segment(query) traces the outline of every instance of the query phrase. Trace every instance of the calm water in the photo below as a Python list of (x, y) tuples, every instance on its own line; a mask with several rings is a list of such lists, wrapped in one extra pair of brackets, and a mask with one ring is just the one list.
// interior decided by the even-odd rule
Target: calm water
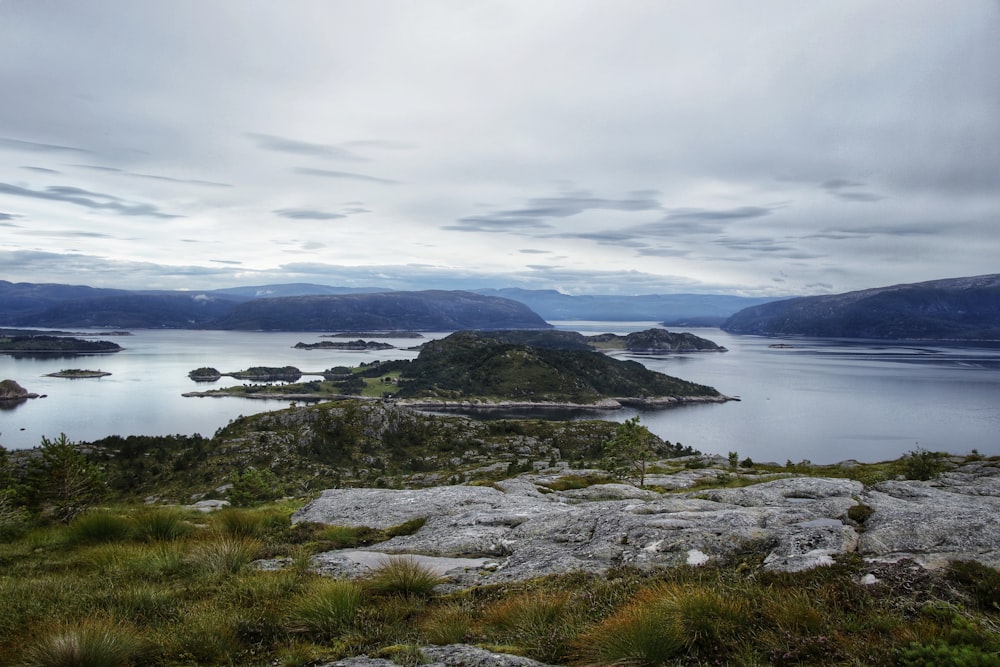
[[(742, 401), (642, 412), (642, 422), (660, 436), (711, 453), (735, 451), (759, 461), (810, 460), (821, 464), (851, 458), (866, 461), (891, 459), (915, 448), (1000, 455), (1000, 347), (996, 345), (897, 345), (880, 342), (761, 338), (729, 335), (717, 329), (690, 329), (727, 347), (730, 352), (667, 357), (633, 357), (650, 368), (714, 387)], [(318, 371), (337, 365), (353, 365), (378, 359), (412, 358), (417, 353), (406, 350), (351, 352), (292, 349), (294, 343), (322, 340), (314, 333), (273, 333), (137, 330), (133, 336), (112, 339), (127, 349), (114, 355), (19, 359), (0, 354), (0, 378), (14, 378), (30, 391), (48, 395), (0, 412), (0, 443), (9, 448), (31, 447), (64, 431), (72, 440), (93, 440), (107, 435), (191, 433), (210, 435), (236, 416), (286, 407), (288, 402), (219, 398), (182, 398), (182, 392), (236, 383), (230, 377), (208, 386), (189, 381), (187, 372), (199, 366), (213, 366), (226, 373), (255, 365), (293, 365), (305, 371)], [(558, 322), (559, 328), (591, 333), (636, 331), (655, 325), (649, 322), (620, 323)], [(109, 378), (73, 380), (41, 377), (64, 368), (100, 369), (113, 373)], [(601, 413), (603, 418), (621, 421), (637, 413), (627, 410)], [(392, 345), (416, 345), (422, 340), (384, 339)], [(794, 346), (783, 349), (768, 347), (778, 342)]]

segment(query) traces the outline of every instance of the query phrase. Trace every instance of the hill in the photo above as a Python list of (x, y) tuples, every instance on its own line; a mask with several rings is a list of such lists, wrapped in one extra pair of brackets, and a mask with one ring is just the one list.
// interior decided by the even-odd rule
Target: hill
[(647, 369), (637, 362), (619, 360), (598, 352), (574, 349), (559, 349), (510, 343), (485, 335), (465, 331), (425, 344), (416, 360), (402, 363), (398, 397), (467, 401), (471, 399), (484, 399), (503, 402), (595, 404), (612, 398), (619, 403), (653, 404), (677, 402), (683, 400), (727, 400), (713, 388), (689, 382)]
[(430, 290), (432, 291), (308, 296), (253, 300), (239, 305), (213, 323), (213, 328), (224, 329), (255, 330), (340, 331), (404, 329), (408, 330), (441, 331), (460, 329), (534, 329), (550, 327), (544, 320), (521, 303), (504, 298), (484, 296), (468, 292)]
[(730, 317), (722, 326), (725, 331), (742, 334), (893, 339), (1000, 340), (1000, 273), (984, 276), (950, 279), (897, 285), (833, 295), (804, 297), (768, 303), (747, 308)]
[[(499, 329), (512, 328), (545, 328), (549, 326), (542, 318), (521, 303), (507, 299), (456, 291), (350, 293), (350, 289), (305, 285), (269, 286), (200, 292), (149, 292), (101, 289), (78, 286), (0, 282), (0, 325), (28, 327), (159, 328), (322, 331)], [(311, 292), (306, 295), (257, 298), (253, 295), (295, 293), (301, 291)]]

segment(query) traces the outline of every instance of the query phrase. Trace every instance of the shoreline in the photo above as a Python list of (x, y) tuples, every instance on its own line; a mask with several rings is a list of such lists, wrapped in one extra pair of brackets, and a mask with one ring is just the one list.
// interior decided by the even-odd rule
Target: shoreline
[(181, 397), (197, 397), (222, 398), (227, 397), (263, 400), (318, 402), (344, 400), (381, 401), (417, 410), (483, 411), (521, 409), (613, 411), (629, 407), (652, 409), (673, 407), (688, 404), (711, 403), (722, 403), (742, 400), (738, 397), (724, 396), (670, 396), (650, 398), (637, 398), (619, 397), (602, 399), (595, 403), (577, 403), (566, 401), (511, 401), (470, 398), (466, 399), (427, 399), (421, 398), (399, 399), (350, 395), (282, 394), (244, 394), (228, 393), (222, 390), (184, 392)]

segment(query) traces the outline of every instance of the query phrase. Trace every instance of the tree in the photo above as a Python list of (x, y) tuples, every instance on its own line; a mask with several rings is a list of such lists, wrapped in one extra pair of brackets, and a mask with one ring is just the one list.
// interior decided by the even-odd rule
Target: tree
[(101, 499), (106, 494), (107, 486), (101, 469), (86, 458), (63, 433), (54, 441), (42, 436), (40, 460), (36, 463), (33, 478), (32, 490), (45, 511), (49, 512), (59, 521), (67, 523), (80, 513)]
[(644, 426), (640, 425), (640, 420), (638, 416), (627, 420), (618, 426), (612, 440), (605, 444), (605, 453), (627, 476), (638, 480), (640, 486), (644, 485), (648, 461), (655, 455), (654, 445), (656, 437)]
[(246, 507), (255, 505), (279, 498), (283, 495), (284, 490), (279, 483), (276, 475), (269, 469), (250, 468), (242, 473), (236, 473), (233, 478), (232, 485), (229, 494), (229, 499), (232, 505)]

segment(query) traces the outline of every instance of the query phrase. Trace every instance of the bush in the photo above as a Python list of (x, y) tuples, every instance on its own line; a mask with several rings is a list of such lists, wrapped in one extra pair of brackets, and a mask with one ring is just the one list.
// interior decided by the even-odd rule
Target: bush
[(71, 543), (78, 544), (92, 544), (125, 540), (132, 532), (132, 524), (127, 518), (108, 511), (90, 511), (75, 517), (68, 529), (68, 538)]
[(903, 667), (1000, 667), (1000, 659), (995, 652), (986, 651), (978, 647), (967, 645), (954, 645), (939, 641), (929, 644), (913, 643), (898, 652), (897, 661)]
[(944, 471), (943, 457), (941, 453), (928, 451), (918, 447), (917, 449), (908, 453), (901, 461), (901, 474), (907, 479), (920, 480), (924, 481), (932, 479), (940, 475)]
[(242, 473), (238, 473), (234, 476), (229, 494), (229, 500), (232, 505), (246, 507), (259, 504), (282, 497), (285, 493), (275, 474), (270, 469), (259, 469), (251, 468)]
[(254, 538), (261, 538), (281, 530), (289, 525), (289, 518), (282, 513), (273, 511), (251, 510), (228, 508), (215, 513), (213, 517), (213, 524), (225, 534), (241, 537)]
[(138, 539), (151, 542), (176, 540), (190, 533), (195, 527), (188, 521), (182, 511), (171, 508), (150, 508), (138, 512), (133, 519), (134, 529), (134, 534)]
[(989, 567), (975, 561), (951, 561), (945, 574), (950, 581), (960, 584), (968, 590), (976, 604), (981, 610), (995, 613), (1000, 611), (1000, 571)]
[(422, 564), (416, 558), (405, 556), (390, 558), (374, 568), (365, 583), (369, 589), (376, 593), (389, 594), (399, 594), (407, 596), (425, 596), (430, 594), (435, 586), (446, 580), (434, 570)]

